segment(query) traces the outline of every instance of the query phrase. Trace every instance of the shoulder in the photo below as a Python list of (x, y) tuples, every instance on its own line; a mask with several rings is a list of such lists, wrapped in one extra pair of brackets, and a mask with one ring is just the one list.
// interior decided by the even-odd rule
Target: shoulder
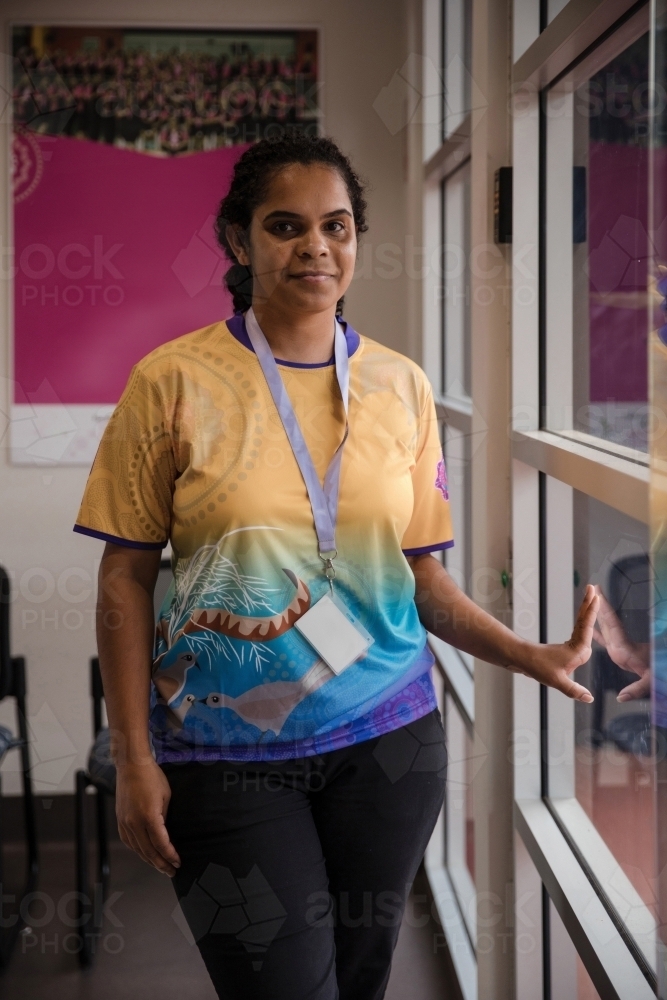
[(358, 362), (359, 376), (370, 390), (373, 386), (379, 391), (383, 390), (398, 394), (404, 402), (422, 411), (432, 393), (431, 385), (423, 370), (411, 359), (367, 337), (362, 335)]
[(197, 367), (198, 361), (208, 355), (207, 361), (215, 350), (216, 356), (227, 351), (231, 338), (225, 321), (219, 321), (175, 338), (159, 346), (139, 360), (134, 367), (133, 372), (150, 380), (156, 379), (169, 372), (178, 371), (188, 372)]

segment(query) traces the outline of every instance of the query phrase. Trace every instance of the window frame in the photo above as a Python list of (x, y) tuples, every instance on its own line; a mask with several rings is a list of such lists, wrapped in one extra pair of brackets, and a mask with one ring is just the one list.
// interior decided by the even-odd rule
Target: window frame
[[(643, 4), (605, 0), (571, 0), (513, 63), (513, 92), (519, 113), (514, 119), (513, 152), (515, 199), (513, 209), (513, 313), (512, 318), (513, 418), (512, 425), (514, 578), (522, 580), (522, 591), (514, 594), (514, 630), (533, 641), (547, 639), (545, 610), (549, 571), (544, 558), (548, 543), (540, 478), (545, 476), (592, 497), (646, 524), (649, 520), (649, 456), (578, 432), (544, 430), (541, 419), (548, 373), (546, 369), (545, 222), (547, 204), (545, 98), (546, 89), (634, 18)], [(618, 877), (618, 864), (583, 811), (571, 798), (549, 798), (543, 779), (542, 759), (547, 700), (522, 678), (514, 679), (514, 712), (524, 725), (515, 742), (515, 828), (532, 861), (597, 990), (602, 997), (655, 996), (655, 979), (645, 955), (638, 961), (638, 948), (615, 910), (610, 866)], [(517, 900), (527, 886), (539, 890), (534, 872), (516, 871)], [(544, 982), (549, 982), (548, 913), (542, 923)], [(533, 751), (521, 757), (521, 738), (532, 738)], [(515, 949), (518, 971), (529, 962)], [(515, 7), (526, 7), (526, 0), (515, 0)], [(520, 287), (531, 293), (518, 297)]]
[[(427, 261), (439, 252), (444, 240), (444, 215), (443, 190), (446, 180), (470, 161), (471, 113), (467, 112), (454, 130), (444, 137), (445, 111), (443, 77), (445, 0), (425, 0), (423, 7), (423, 52), (430, 64), (437, 64), (442, 92), (438, 95), (440, 114), (437, 126), (428, 116), (423, 128), (421, 176), (422, 184), (422, 232)], [(471, 915), (469, 887), (448, 868), (446, 842), (447, 798), (425, 853), (424, 865), (455, 971), (464, 1000), (477, 1000), (477, 962), (474, 945), (476, 933), (474, 913)], [(440, 301), (443, 278), (435, 268), (429, 268), (422, 285), (422, 366), (433, 385), (436, 412), (442, 427), (445, 422), (465, 436), (472, 435), (473, 407), (472, 398), (448, 396), (440, 390), (444, 368), (444, 301)], [(450, 698), (470, 738), (474, 738), (474, 681), (469, 658), (430, 633), (427, 640), (435, 658), (434, 681), (443, 722), (447, 717), (446, 700)]]

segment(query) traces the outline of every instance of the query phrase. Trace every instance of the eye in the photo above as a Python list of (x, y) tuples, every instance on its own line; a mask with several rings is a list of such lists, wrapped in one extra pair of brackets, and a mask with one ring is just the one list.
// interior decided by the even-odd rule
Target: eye
[(328, 231), (337, 233), (344, 232), (346, 229), (345, 223), (339, 220), (335, 220), (330, 222), (327, 227)]
[(215, 695), (211, 699), (213, 703), (216, 704), (220, 701), (219, 696)]
[(273, 231), (281, 235), (289, 235), (297, 230), (292, 223), (285, 221), (276, 223), (273, 227)]

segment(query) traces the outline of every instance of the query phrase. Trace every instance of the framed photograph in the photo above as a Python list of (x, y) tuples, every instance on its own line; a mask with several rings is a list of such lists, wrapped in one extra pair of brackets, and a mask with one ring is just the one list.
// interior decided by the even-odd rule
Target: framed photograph
[(136, 361), (163, 342), (232, 314), (231, 301), (221, 281), (228, 264), (214, 237), (214, 220), (237, 159), (249, 143), (295, 130), (319, 132), (317, 31), (195, 31), (18, 25), (13, 27), (13, 56), (14, 394), (11, 427), (11, 461), (21, 464), (91, 464), (102, 431)]

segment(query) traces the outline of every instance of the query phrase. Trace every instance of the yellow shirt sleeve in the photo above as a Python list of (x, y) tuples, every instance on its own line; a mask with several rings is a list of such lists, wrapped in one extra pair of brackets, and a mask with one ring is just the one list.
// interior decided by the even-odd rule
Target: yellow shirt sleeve
[(164, 548), (170, 537), (173, 492), (176, 473), (170, 430), (166, 420), (161, 396), (156, 386), (139, 366), (135, 366), (120, 400), (103, 434), (86, 486), (74, 530), (110, 541), (141, 548)]
[(414, 555), (450, 548), (454, 544), (445, 466), (439, 434), (439, 427), (432, 393), (430, 386), (420, 420), (419, 436), (415, 464), (412, 474), (414, 501), (413, 514), (400, 544), (405, 555)]

